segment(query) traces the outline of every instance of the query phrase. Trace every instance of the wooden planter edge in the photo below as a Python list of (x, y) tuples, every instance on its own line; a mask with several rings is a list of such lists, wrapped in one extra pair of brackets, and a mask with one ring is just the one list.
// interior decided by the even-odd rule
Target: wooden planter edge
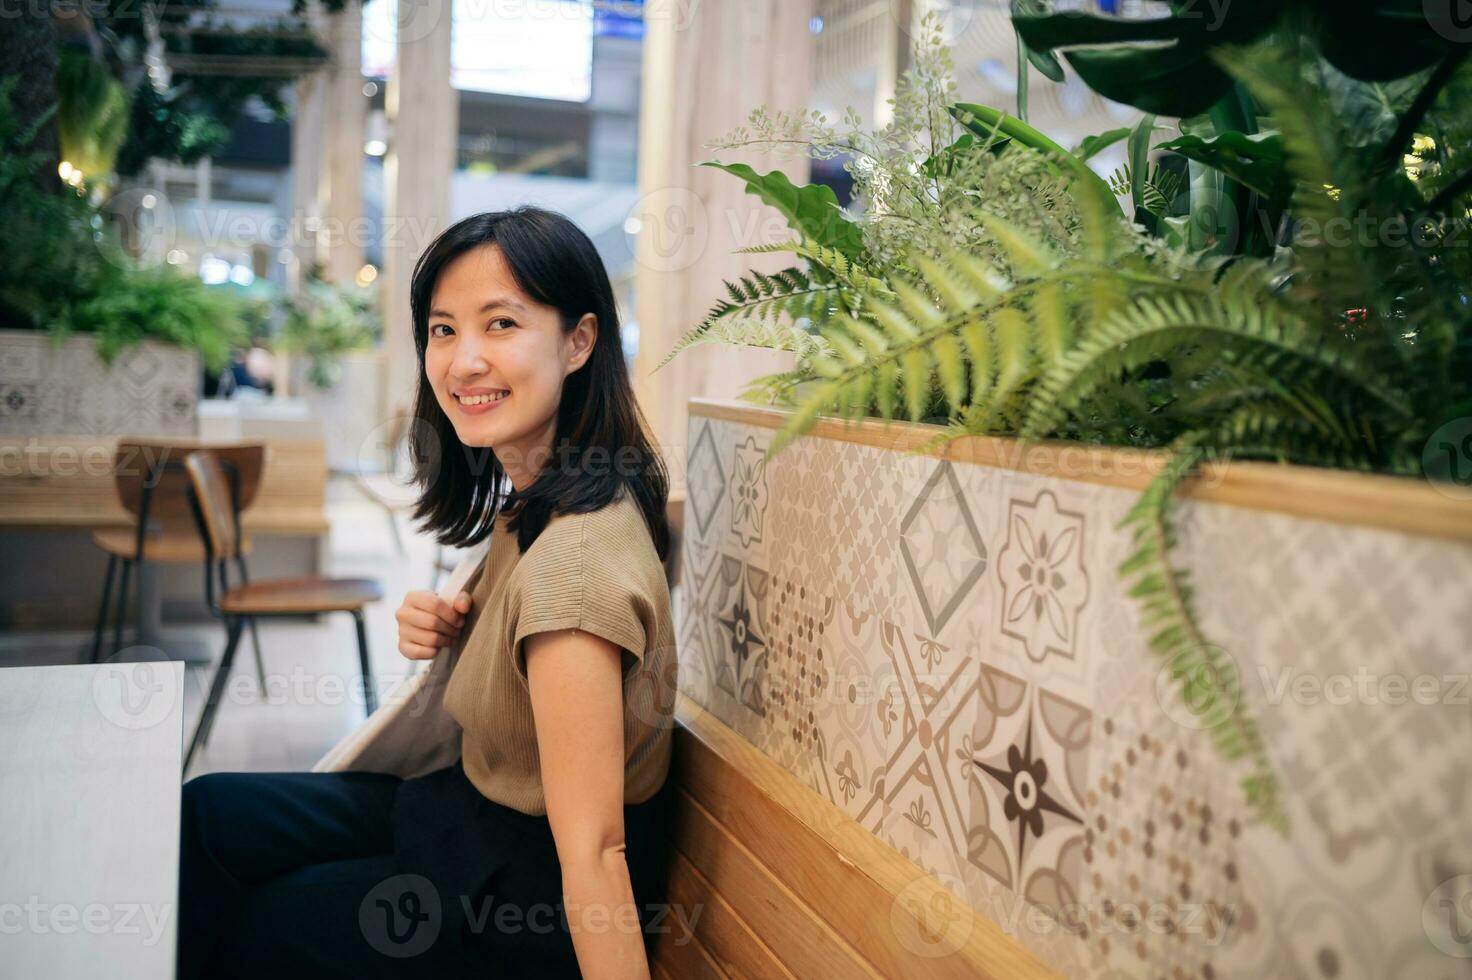
[[(1364, 526), (1413, 535), (1472, 543), (1472, 501), (1458, 500), (1422, 479), (1255, 461), (1217, 460), (1206, 463), (1179, 491), (1190, 499), (1278, 513), (1339, 524)], [(1165, 452), (1052, 441), (1029, 443), (1006, 437), (964, 436), (931, 453), (935, 458), (995, 467), (1047, 477), (1100, 484), (1138, 491), (1144, 489), (1168, 457)], [(942, 426), (898, 420), (866, 419), (859, 422), (821, 416), (805, 435), (902, 452), (913, 451), (943, 430)], [(738, 401), (690, 398), (688, 414), (778, 430), (790, 416), (791, 411)]]

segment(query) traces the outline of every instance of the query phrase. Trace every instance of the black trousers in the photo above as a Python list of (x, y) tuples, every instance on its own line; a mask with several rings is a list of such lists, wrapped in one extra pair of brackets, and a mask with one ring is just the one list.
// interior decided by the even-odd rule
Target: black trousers
[[(475, 790), (458, 765), (412, 780), (370, 773), (214, 773), (191, 780), (183, 786), (178, 933), (178, 978), (285, 978), (472, 977), (580, 977), (561, 899), (560, 869), (548, 821), (492, 802)], [(625, 807), (626, 854), (646, 941), (651, 940), (665, 900), (671, 782), (649, 801)]]

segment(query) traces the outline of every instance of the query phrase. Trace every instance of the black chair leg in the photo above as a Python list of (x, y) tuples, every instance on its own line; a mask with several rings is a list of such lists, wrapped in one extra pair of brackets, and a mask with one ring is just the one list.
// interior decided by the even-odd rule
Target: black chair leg
[(377, 709), (376, 691), (369, 657), (364, 616), (362, 609), (352, 611), (356, 627), (361, 674), (364, 686), (366, 710), (369, 716)]
[(125, 558), (123, 562), (120, 587), (116, 609), (116, 620), (114, 626), (114, 654), (121, 652), (123, 645), (123, 633), (124, 621), (126, 617), (129, 582), (133, 561)]
[(266, 689), (266, 675), (264, 669), (261, 645), (259, 638), (256, 617), (250, 617), (248, 621), (252, 642), (257, 675), (261, 697), (265, 699)]
[[(266, 679), (260, 642), (255, 617), (250, 617), (249, 623), (259, 685), (263, 699), (265, 697)], [(250, 580), (246, 563), (243, 556), (238, 556), (234, 559), (242, 584), (248, 584)]]
[(109, 604), (114, 581), (118, 559), (117, 555), (109, 554), (104, 590), (98, 611), (90, 662), (96, 665), (100, 660), (103, 634), (105, 630)]
[(238, 617), (232, 617), (227, 620), (227, 642), (219, 665), (216, 670), (205, 704), (185, 758), (184, 770), (186, 774), (198, 748), (207, 741), (219, 701), (230, 674), (236, 649), (243, 631), (244, 621)]

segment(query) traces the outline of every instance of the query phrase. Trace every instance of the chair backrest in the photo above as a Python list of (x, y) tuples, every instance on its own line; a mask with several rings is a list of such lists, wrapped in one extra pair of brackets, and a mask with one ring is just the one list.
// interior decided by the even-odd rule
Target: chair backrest
[(210, 557), (216, 560), (232, 559), (238, 556), (240, 543), (236, 518), (237, 510), (232, 501), (230, 480), (215, 450), (195, 450), (184, 457), (184, 464), (197, 506), (197, 516), (209, 547)]
[(264, 464), (265, 446), (259, 443), (211, 446), (207, 447), (185, 441), (171, 442), (134, 439), (119, 442), (115, 453), (114, 482), (122, 507), (135, 517), (141, 515), (146, 498), (148, 522), (160, 529), (193, 530), (192, 506), (189, 501), (190, 480), (183, 465), (184, 458), (195, 450), (207, 448), (234, 470), (240, 509), (244, 510), (253, 502), (259, 489)]

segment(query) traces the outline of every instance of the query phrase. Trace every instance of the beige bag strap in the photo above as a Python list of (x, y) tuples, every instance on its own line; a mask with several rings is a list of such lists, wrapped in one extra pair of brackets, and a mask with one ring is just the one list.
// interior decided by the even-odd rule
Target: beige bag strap
[[(444, 693), (454, 666), (454, 651), (446, 646), (427, 666), (404, 678), (383, 698), (380, 708), (341, 740), (312, 767), (314, 772), (347, 771), (371, 771), (413, 778), (451, 765), (459, 758), (461, 729), (444, 708)], [(485, 561), (489, 538), (468, 551), (436, 593), (449, 601), (463, 589)]]

